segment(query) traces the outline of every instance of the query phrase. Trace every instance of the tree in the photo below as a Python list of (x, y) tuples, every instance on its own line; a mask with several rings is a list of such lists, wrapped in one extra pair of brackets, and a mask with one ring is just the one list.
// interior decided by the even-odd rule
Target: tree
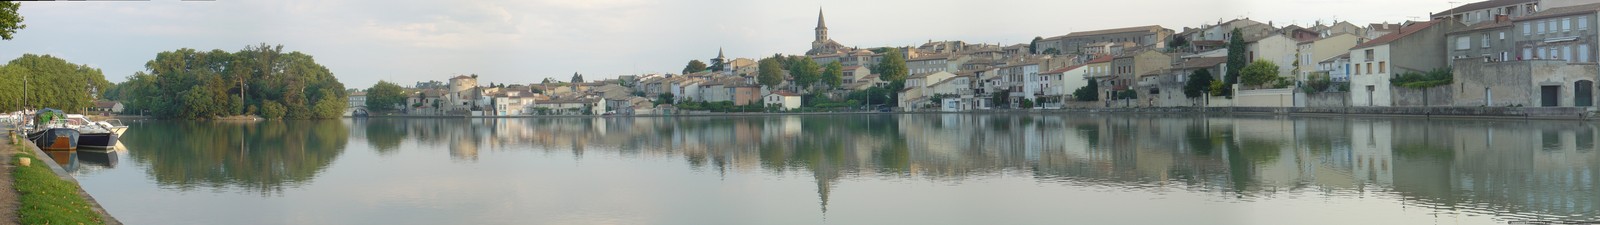
[(800, 87), (804, 88), (813, 86), (818, 81), (821, 79), (821, 68), (814, 60), (809, 57), (803, 57), (796, 61), (796, 66), (790, 70), (790, 74), (794, 78), (794, 82)]
[(698, 60), (692, 60), (688, 62), (688, 63), (684, 69), (683, 68), (682, 74), (688, 74), (707, 70), (708, 65)]
[(905, 60), (898, 48), (888, 48), (885, 52), (882, 61), (877, 65), (878, 71), (881, 80), (893, 83), (897, 83), (904, 82), (908, 75), (908, 71)]
[(10, 61), (0, 68), (0, 88), (0, 107), (0, 112), (8, 112), (27, 108), (52, 108), (61, 109), (67, 112), (81, 113), (93, 106), (93, 101), (112, 89), (113, 85), (105, 79), (100, 69), (72, 63), (60, 58), (48, 55), (24, 54), (20, 57)]
[(283, 109), (281, 117), (295, 119), (314, 119), (337, 118), (348, 105), (346, 90), (326, 67), (316, 63), (311, 56), (298, 52), (282, 53), (282, 46), (270, 46), (264, 44), (231, 53), (222, 50), (200, 51), (187, 48), (158, 53), (155, 58), (145, 64), (146, 70), (136, 73), (124, 82), (123, 99), (129, 110), (149, 110), (155, 117), (172, 118), (202, 119), (251, 113), (246, 108), (255, 107), (267, 112), (266, 102), (275, 103)]
[(990, 100), (992, 105), (996, 108), (1010, 108), (1010, 91), (999, 91), (991, 94)]
[(1040, 41), (1044, 41), (1042, 37), (1037, 36), (1030, 42), (1029, 47), (1029, 49), (1030, 53), (1034, 54), (1038, 54), (1042, 53), (1038, 50), (1037, 46)]
[(1053, 48), (1049, 48), (1045, 50), (1044, 49), (1043, 54), (1054, 55), (1059, 55), (1062, 53), (1058, 50), (1060, 49)]
[(367, 92), (365, 106), (372, 110), (379, 111), (395, 110), (397, 106), (404, 103), (406, 97), (403, 93), (403, 88), (396, 84), (385, 81), (380, 81), (365, 91)]
[(1167, 44), (1166, 48), (1178, 48), (1186, 46), (1189, 44), (1187, 40), (1184, 36), (1180, 35), (1174, 35), (1171, 39)]
[(822, 82), (826, 84), (830, 87), (839, 87), (842, 83), (842, 65), (839, 61), (834, 61), (827, 64), (826, 68), (822, 75)]
[(1202, 68), (1194, 71), (1190, 74), (1183, 89), (1185, 96), (1191, 98), (1203, 97), (1214, 79), (1208, 70)]
[(1240, 71), (1241, 81), (1248, 86), (1255, 86), (1257, 87), (1271, 83), (1279, 79), (1278, 73), (1279, 67), (1275, 64), (1269, 61), (1262, 60), (1258, 60), (1245, 67)]
[(783, 77), (781, 66), (777, 58), (768, 58), (760, 61), (758, 65), (758, 75), (757, 79), (759, 83), (770, 88), (775, 87), (783, 82)]
[(657, 98), (655, 104), (659, 105), (660, 104), (673, 104), (675, 99), (673, 94), (671, 93), (662, 93), (657, 96)]
[(575, 72), (572, 78), (571, 79), (571, 83), (576, 84), (580, 83), (584, 83), (584, 79), (582, 75), (578, 73)]
[(0, 2), (0, 39), (7, 40), (11, 40), (15, 32), (22, 29), (27, 27), (24, 23), (23, 25), (24, 17), (17, 13), (20, 7), (20, 3), (13, 1)]
[(1099, 99), (1098, 92), (1099, 94), (1098, 85), (1099, 82), (1091, 80), (1087, 85), (1078, 89), (1073, 92), (1075, 99), (1079, 101), (1095, 101)]
[[(1226, 68), (1224, 84), (1229, 85), (1238, 83), (1239, 75), (1240, 70), (1247, 65), (1247, 54), (1246, 46), (1242, 37), (1243, 35), (1240, 29), (1236, 28), (1231, 31), (1231, 35), (1228, 46)], [(1226, 94), (1231, 96), (1231, 92)]]

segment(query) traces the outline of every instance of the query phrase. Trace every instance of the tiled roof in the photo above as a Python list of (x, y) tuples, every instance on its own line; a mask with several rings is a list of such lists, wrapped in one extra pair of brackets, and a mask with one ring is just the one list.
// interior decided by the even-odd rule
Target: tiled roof
[(967, 77), (971, 77), (969, 76), (960, 76), (956, 77), (952, 77), (935, 83), (927, 86), (933, 87), (936, 87), (943, 84), (953, 82), (951, 81), (959, 80), (956, 78)]
[(120, 102), (114, 101), (96, 101), (95, 103), (95, 107), (98, 108), (112, 108), (117, 104)]
[(1076, 37), (1110, 34), (1134, 32), (1148, 32), (1148, 31), (1164, 29), (1158, 25), (1150, 25), (1148, 26), (1143, 26), (1120, 28), (1100, 30), (1087, 31), (1073, 32), (1066, 35), (1049, 38), (1052, 39), (1058, 39)]
[(1041, 73), (1039, 74), (1058, 74), (1073, 70), (1087, 65), (1088, 64), (1079, 64), (1081, 65), (1076, 65), (1064, 67), (1059, 69), (1049, 71)]
[(1319, 61), (1319, 63), (1327, 63), (1335, 61), (1338, 59), (1343, 58), (1347, 58), (1349, 57), (1349, 53), (1347, 51), (1346, 53), (1336, 56), (1332, 57), (1322, 61)]
[(1505, 6), (1539, 2), (1539, 0), (1489, 0), (1479, 2), (1471, 3), (1433, 14), (1430, 16), (1435, 18), (1442, 17), (1454, 13), (1469, 12), (1486, 9), (1501, 7)]
[(1526, 16), (1516, 19), (1516, 21), (1521, 21), (1563, 16), (1584, 13), (1593, 13), (1598, 10), (1600, 10), (1600, 3), (1592, 3), (1590, 4), (1578, 5), (1546, 9), (1534, 14)]
[(1445, 20), (1434, 20), (1400, 28), (1398, 32), (1390, 33), (1350, 48), (1353, 49), (1358, 49), (1387, 44), (1394, 41), (1401, 39), (1417, 32), (1423, 30), (1441, 22)]
[(797, 97), (802, 95), (786, 91), (776, 91), (778, 92), (773, 92), (770, 94), (783, 96), (790, 97)]
[(1227, 62), (1227, 57), (1198, 57), (1189, 59), (1181, 63), (1177, 66), (1173, 68), (1177, 69), (1182, 69), (1203, 68), (1212, 67)]
[(1106, 56), (1101, 56), (1090, 61), (1085, 64), (1088, 64), (1100, 63), (1109, 62), (1116, 58), (1115, 57), (1108, 55), (1104, 55)]

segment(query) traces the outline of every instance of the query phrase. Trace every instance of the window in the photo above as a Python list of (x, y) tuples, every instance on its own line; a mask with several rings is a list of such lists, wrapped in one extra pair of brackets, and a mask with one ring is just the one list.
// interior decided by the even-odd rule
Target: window
[(1385, 73), (1386, 71), (1386, 62), (1379, 62), (1378, 67), (1378, 73)]
[(1523, 48), (1525, 49), (1522, 49), (1522, 54), (1518, 57), (1521, 59), (1526, 59), (1533, 58), (1533, 54), (1531, 49), (1527, 48)]
[(1375, 54), (1373, 49), (1368, 49), (1364, 51), (1365, 59), (1365, 61), (1369, 62), (1374, 60), (1373, 59)]
[(1486, 48), (1490, 47), (1489, 38), (1489, 34), (1487, 33), (1483, 33), (1481, 39), (1481, 47)]
[(1456, 37), (1456, 50), (1465, 50), (1470, 48), (1470, 38), (1466, 36)]
[(1579, 62), (1591, 62), (1590, 60), (1589, 51), (1589, 47), (1587, 44), (1583, 44), (1578, 46), (1578, 54), (1577, 58)]
[(1498, 36), (1499, 40), (1503, 40), (1507, 37), (1506, 36), (1504, 31), (1500, 32), (1499, 31)]
[(1563, 18), (1561, 22), (1562, 32), (1571, 31), (1571, 18)]
[(1581, 30), (1585, 30), (1587, 27), (1587, 17), (1585, 16), (1581, 16), (1577, 18), (1577, 29), (1581, 31)]
[(1535, 28), (1536, 34), (1543, 34), (1545, 33), (1546, 23), (1543, 21), (1536, 21), (1535, 24)]
[(1566, 60), (1569, 62), (1574, 62), (1573, 54), (1571, 45), (1567, 45), (1569, 46), (1564, 46), (1562, 50), (1561, 51), (1563, 55), (1562, 59)]
[(1531, 34), (1531, 24), (1528, 22), (1524, 22), (1521, 27), (1523, 28), (1522, 31), (1522, 35), (1526, 36)]
[(1372, 74), (1372, 63), (1366, 63), (1366, 73), (1368, 74)]

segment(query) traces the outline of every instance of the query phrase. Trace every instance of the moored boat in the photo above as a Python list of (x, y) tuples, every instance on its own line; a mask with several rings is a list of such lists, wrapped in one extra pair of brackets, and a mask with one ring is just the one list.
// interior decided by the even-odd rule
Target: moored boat
[(120, 134), (119, 130), (125, 130), (127, 126), (117, 126), (105, 121), (97, 122), (88, 119), (82, 115), (74, 114), (67, 115), (68, 120), (67, 125), (80, 133), (77, 143), (78, 147), (82, 148), (103, 149), (109, 149), (114, 147), (118, 140)]
[(77, 130), (69, 128), (47, 128), (49, 129), (38, 130), (28, 135), (28, 139), (40, 148), (44, 150), (63, 150), (70, 151), (78, 149), (79, 134)]
[(40, 148), (44, 150), (58, 150), (73, 151), (77, 149), (80, 136), (80, 132), (70, 126), (65, 114), (58, 110), (46, 108), (38, 111), (34, 117), (33, 125), (27, 135), (28, 139)]

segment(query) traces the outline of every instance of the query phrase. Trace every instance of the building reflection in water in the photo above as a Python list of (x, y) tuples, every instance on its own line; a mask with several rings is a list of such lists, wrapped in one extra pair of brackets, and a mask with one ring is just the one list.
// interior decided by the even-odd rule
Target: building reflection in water
[[(1139, 189), (1177, 189), (1217, 193), (1240, 198), (1270, 197), (1279, 191), (1315, 189), (1336, 197), (1350, 197), (1369, 192), (1398, 194), (1409, 204), (1439, 209), (1487, 212), (1553, 219), (1591, 219), (1599, 217), (1600, 192), (1595, 183), (1600, 161), (1595, 152), (1595, 127), (1586, 124), (1557, 121), (1504, 121), (1359, 118), (1135, 116), (1075, 115), (1025, 116), (938, 114), (934, 115), (630, 118), (459, 120), (369, 120), (366, 133), (375, 150), (395, 145), (372, 140), (414, 139), (428, 145), (449, 145), (452, 159), (475, 159), (479, 151), (571, 151), (575, 157), (594, 154), (681, 158), (695, 169), (722, 174), (808, 172), (815, 179), (819, 207), (825, 212), (830, 191), (850, 177), (960, 181), (1011, 172), (1027, 172), (1041, 182)], [(407, 136), (399, 138), (372, 137), (378, 133)]]

